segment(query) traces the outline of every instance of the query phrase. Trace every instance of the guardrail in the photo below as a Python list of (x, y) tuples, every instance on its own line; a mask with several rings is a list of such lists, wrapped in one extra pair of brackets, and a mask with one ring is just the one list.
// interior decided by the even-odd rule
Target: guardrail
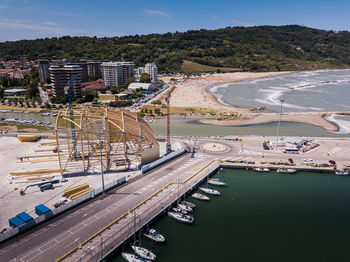
[(184, 149), (184, 150), (177, 152), (170, 153), (170, 154), (151, 163), (146, 165), (141, 168), (141, 171), (143, 174), (150, 171), (155, 168), (159, 167), (159, 166), (172, 160), (182, 155), (188, 151)]

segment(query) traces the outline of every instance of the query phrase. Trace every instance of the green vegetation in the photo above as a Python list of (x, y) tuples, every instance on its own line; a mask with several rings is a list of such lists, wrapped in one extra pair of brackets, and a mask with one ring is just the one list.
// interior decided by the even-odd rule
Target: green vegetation
[(142, 83), (151, 83), (151, 77), (148, 73), (144, 73), (140, 76), (140, 80), (138, 80)]
[(181, 67), (181, 68), (184, 73), (189, 74), (199, 72), (231, 72), (238, 71), (240, 70), (236, 68), (222, 67), (217, 67), (204, 65), (190, 61), (186, 60), (185, 59)]
[[(134, 61), (138, 67), (148, 62), (153, 62), (157, 64), (160, 72), (178, 72), (186, 69), (188, 61), (195, 63), (189, 71), (194, 70), (202, 71), (203, 67), (198, 68), (199, 64), (209, 66), (224, 71), (223, 67), (234, 68), (245, 71), (266, 71), (299, 70), (330, 68), (339, 68), (350, 67), (350, 33), (345, 31), (340, 32), (320, 30), (295, 25), (283, 26), (229, 27), (216, 30), (192, 30), (185, 32), (128, 36), (107, 38), (87, 37), (72, 37), (66, 36), (59, 38), (50, 38), (0, 43), (0, 57), (7, 59), (17, 59), (21, 57), (28, 57), (28, 59), (37, 59), (41, 58), (52, 59), (66, 58), (70, 60), (88, 59), (105, 60), (125, 60)], [(197, 69), (192, 68), (197, 65)]]

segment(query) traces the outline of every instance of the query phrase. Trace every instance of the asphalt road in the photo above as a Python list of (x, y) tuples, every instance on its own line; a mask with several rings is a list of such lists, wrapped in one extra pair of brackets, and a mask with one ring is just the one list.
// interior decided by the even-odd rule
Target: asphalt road
[[(18, 236), (11, 240), (0, 245), (0, 261), (52, 261), (56, 260), (107, 225), (168, 183), (175, 180), (183, 171), (173, 172), (184, 166), (186, 162), (191, 161), (187, 172), (198, 169), (214, 157), (201, 154), (199, 158), (191, 158), (191, 154), (186, 154), (170, 163), (136, 179), (136, 181), (130, 181), (123, 186), (108, 192), (107, 194), (100, 196), (95, 199), (57, 217), (35, 228), (24, 234)], [(172, 172), (172, 175), (164, 179), (161, 177)]]

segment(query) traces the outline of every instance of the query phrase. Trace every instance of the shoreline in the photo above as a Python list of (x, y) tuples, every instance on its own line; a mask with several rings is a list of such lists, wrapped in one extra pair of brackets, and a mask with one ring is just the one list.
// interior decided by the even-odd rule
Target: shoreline
[[(197, 118), (200, 123), (222, 126), (243, 126), (263, 124), (267, 123), (278, 122), (279, 113), (271, 112), (251, 112), (254, 110), (259, 110), (259, 107), (250, 107), (246, 108), (224, 104), (209, 90), (213, 87), (226, 84), (253, 79), (257, 79), (268, 78), (280, 75), (295, 73), (300, 72), (288, 71), (283, 72), (279, 72), (257, 73), (247, 72), (225, 73), (209, 75), (203, 75), (199, 77), (190, 79), (177, 84), (171, 99), (171, 105), (175, 107), (188, 108), (194, 108), (209, 109), (215, 111), (220, 116), (235, 113), (240, 118), (223, 120)], [(322, 127), (329, 132), (339, 133), (343, 128), (335, 121), (330, 121), (329, 118), (332, 114), (343, 115), (350, 115), (350, 112), (337, 112), (329, 111), (317, 112), (313, 111), (311, 112), (287, 112), (282, 114), (281, 122), (297, 122), (310, 124)]]

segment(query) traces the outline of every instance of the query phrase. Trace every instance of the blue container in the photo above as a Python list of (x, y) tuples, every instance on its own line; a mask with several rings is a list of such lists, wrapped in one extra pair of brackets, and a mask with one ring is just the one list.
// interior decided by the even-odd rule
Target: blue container
[(46, 206), (42, 204), (41, 204), (35, 207), (35, 213), (39, 216), (40, 216), (47, 213), (51, 211), (51, 209)]
[(24, 212), (17, 214), (17, 217), (21, 219), (22, 221), (27, 222), (33, 219), (28, 213)]
[(17, 227), (25, 223), (25, 222), (16, 216), (17, 217), (14, 217), (10, 219), (9, 220), (9, 225), (12, 227)]

